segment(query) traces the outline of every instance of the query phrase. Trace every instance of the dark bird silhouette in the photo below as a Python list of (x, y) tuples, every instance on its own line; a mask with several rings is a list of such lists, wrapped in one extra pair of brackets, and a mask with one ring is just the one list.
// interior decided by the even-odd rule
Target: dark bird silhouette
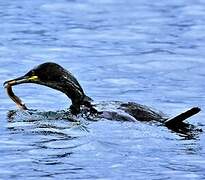
[[(97, 110), (92, 103), (92, 99), (90, 97), (86, 96), (81, 86), (75, 77), (68, 71), (61, 66), (55, 63), (51, 62), (47, 62), (42, 64), (41, 64), (31, 70), (23, 76), (18, 78), (7, 81), (4, 84), (5, 88), (7, 88), (7, 92), (11, 99), (19, 106), (23, 109), (27, 109), (25, 105), (21, 101), (13, 92), (11, 88), (12, 86), (24, 83), (33, 83), (43, 85), (60, 91), (67, 95), (69, 99), (71, 99), (72, 104), (70, 107), (71, 113), (75, 115), (79, 114), (81, 111), (84, 112), (83, 110), (86, 109), (86, 111), (101, 117), (104, 117), (108, 119), (115, 119), (117, 114), (118, 118), (120, 115), (117, 113), (107, 111), (105, 112)], [(132, 120), (145, 121), (147, 122), (152, 121), (156, 121), (162, 123), (167, 127), (177, 132), (179, 128), (183, 129), (185, 126), (184, 120), (196, 114), (200, 111), (200, 108), (194, 107), (178, 115), (173, 118), (166, 118), (160, 113), (154, 111), (149, 107), (132, 102), (126, 103), (118, 103), (118, 108), (128, 114), (130, 116), (123, 116), (123, 114), (121, 119), (134, 121)]]

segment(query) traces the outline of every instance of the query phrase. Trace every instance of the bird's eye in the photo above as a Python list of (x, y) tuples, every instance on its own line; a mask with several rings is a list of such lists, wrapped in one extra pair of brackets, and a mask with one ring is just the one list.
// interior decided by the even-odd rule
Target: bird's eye
[(35, 71), (32, 70), (31, 73), (32, 77), (33, 76), (35, 75)]

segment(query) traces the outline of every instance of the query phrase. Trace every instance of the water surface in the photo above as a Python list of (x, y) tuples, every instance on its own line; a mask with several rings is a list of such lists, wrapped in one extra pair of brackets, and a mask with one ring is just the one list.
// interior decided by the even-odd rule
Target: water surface
[[(96, 102), (117, 100), (124, 101), (132, 101), (151, 106), (173, 116), (193, 106), (200, 106), (203, 110), (205, 105), (204, 83), (205, 71), (204, 51), (205, 43), (205, 2), (201, 0), (146, 1), (104, 0), (95, 1), (91, 0), (61, 0), (45, 1), (41, 0), (29, 1), (24, 0), (20, 1), (15, 0), (11, 1), (1, 0), (0, 5), (0, 19), (1, 23), (0, 44), (0, 84), (7, 80), (21, 75), (34, 66), (47, 61), (53, 61), (68, 69), (76, 76), (88, 95), (92, 97)], [(82, 120), (81, 124), (71, 122), (65, 119), (31, 117), (24, 112), (18, 112), (14, 119), (8, 117), (9, 111), (17, 109), (15, 105), (7, 96), (2, 86), (0, 90), (0, 116), (1, 120), (0, 133), (0, 179), (7, 179), (100, 179), (205, 179), (205, 138), (204, 133), (199, 133), (194, 139), (188, 139), (170, 131), (166, 127), (142, 123), (124, 122), (103, 120), (95, 122), (86, 121)], [(71, 103), (66, 96), (54, 90), (40, 86), (27, 84), (18, 86), (13, 89), (26, 103), (28, 107), (50, 113), (68, 108)], [(204, 111), (188, 121), (204, 130)]]

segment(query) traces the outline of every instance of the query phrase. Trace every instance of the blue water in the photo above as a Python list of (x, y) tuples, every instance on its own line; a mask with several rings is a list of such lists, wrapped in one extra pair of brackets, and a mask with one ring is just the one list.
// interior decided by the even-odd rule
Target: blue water
[[(124, 101), (133, 101), (156, 108), (171, 116), (175, 115), (193, 106), (198, 106), (205, 110), (205, 93), (204, 89), (205, 67), (205, 2), (201, 0), (174, 0), (170, 1), (162, 0), (135, 1), (115, 0), (54, 0), (50, 1), (38, 0), (32, 1), (0, 0), (0, 85), (6, 80), (22, 75), (35, 66), (43, 62), (52, 61), (60, 64), (72, 72), (77, 78), (87, 94), (97, 102), (117, 100)], [(205, 179), (205, 136), (203, 132), (192, 139), (188, 139), (170, 131), (165, 127), (152, 124), (102, 120), (94, 122), (84, 120), (82, 124), (73, 123), (63, 119), (31, 117), (25, 112), (18, 112), (14, 118), (8, 118), (9, 111), (18, 109), (15, 104), (8, 98), (3, 87), (0, 90), (0, 117), (1, 121), (0, 132), (0, 179), (98, 179), (102, 180), (123, 179)], [(62, 110), (69, 107), (70, 101), (60, 92), (41, 86), (29, 84), (14, 87), (15, 93), (22, 98), (28, 107), (45, 112)], [(188, 121), (204, 130), (204, 110), (200, 113)]]

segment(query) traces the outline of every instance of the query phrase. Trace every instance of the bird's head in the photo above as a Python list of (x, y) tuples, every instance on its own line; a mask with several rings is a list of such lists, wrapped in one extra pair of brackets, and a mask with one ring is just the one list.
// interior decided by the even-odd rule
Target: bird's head
[(25, 83), (31, 83), (40, 84), (60, 91), (66, 94), (71, 100), (73, 105), (76, 106), (80, 106), (81, 100), (82, 102), (85, 96), (85, 95), (82, 88), (75, 77), (68, 71), (59, 65), (55, 63), (50, 62), (46, 62), (46, 63), (41, 64), (36, 67), (32, 69), (24, 75), (20, 77), (4, 82), (4, 85), (5, 89), (8, 85), (12, 86)]

